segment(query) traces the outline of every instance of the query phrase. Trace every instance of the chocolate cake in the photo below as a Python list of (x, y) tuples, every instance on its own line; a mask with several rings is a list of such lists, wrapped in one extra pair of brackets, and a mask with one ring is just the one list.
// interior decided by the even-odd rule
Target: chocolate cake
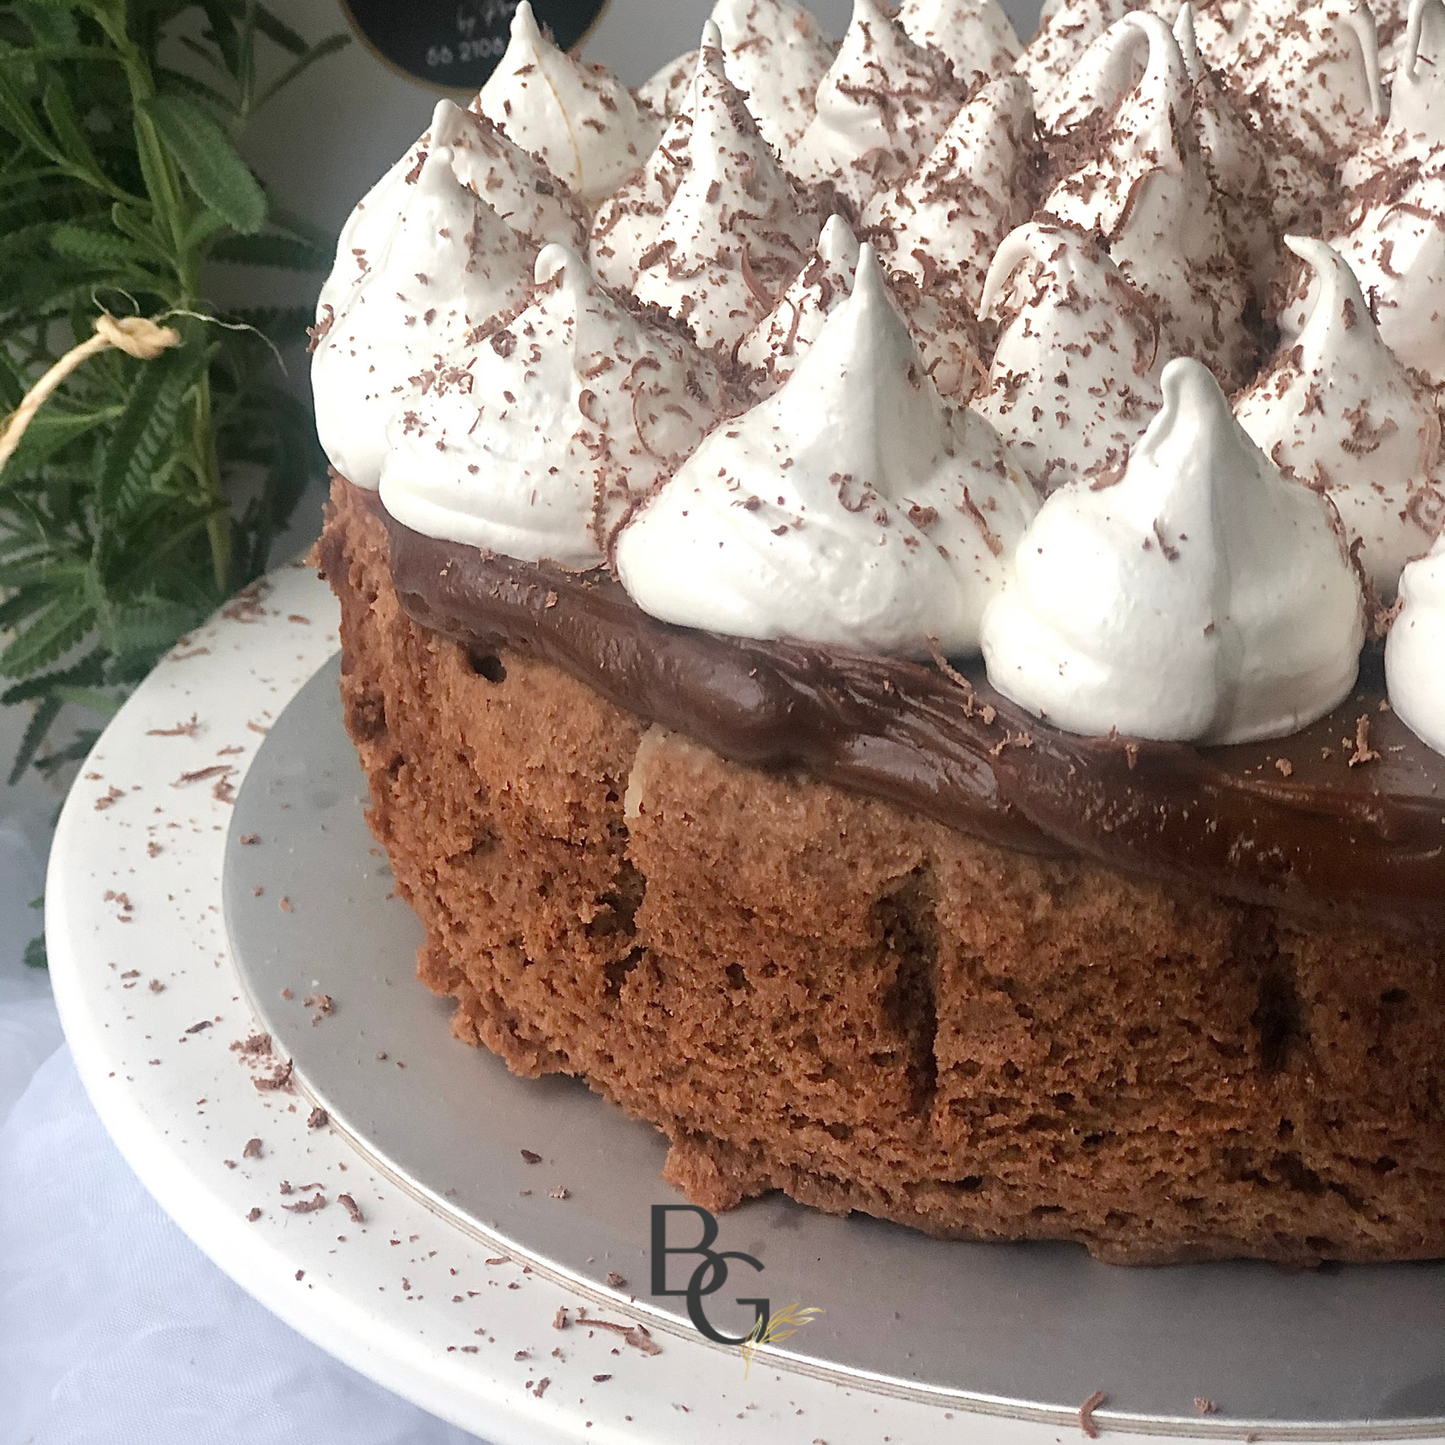
[[(1378, 152), (1357, 204), (1391, 165), (1435, 176), (1437, 108), (1402, 135), (1372, 109), (1372, 68), (1333, 31), (1307, 39), (1344, 98), (1326, 126), (1269, 150), (1248, 99), (1187, 23), (1124, 14), (1065, 64), (1068, 0), (1017, 64), (980, 5), (859, 4), (838, 55), (785, 0), (722, 0), (697, 58), (621, 105), (612, 80), (555, 52), (520, 6), (511, 51), (470, 115), (449, 105), (352, 218), (318, 314), (317, 418), (337, 469), (318, 561), (340, 599), (344, 717), (371, 784), (371, 825), (426, 932), (420, 979), (457, 1002), (452, 1031), (526, 1075), (569, 1073), (669, 1138), (666, 1178), (714, 1210), (775, 1188), (829, 1212), (859, 1211), (950, 1238), (1075, 1240), (1109, 1262), (1152, 1263), (1248, 1256), (1294, 1265), (1445, 1256), (1445, 763), (1438, 649), (1445, 597), (1439, 410), (1445, 341), (1403, 363), (1381, 338), (1389, 295), (1361, 292), (1343, 240), (1353, 214), (1322, 201), (1341, 166)], [(599, 203), (586, 264), (577, 191), (594, 207), (610, 127), (574, 124), (595, 109), (645, 161)], [(930, 103), (850, 113), (859, 53)], [(761, 135), (734, 80), (762, 54), (799, 85), (776, 96)], [(1172, 207), (1197, 218), (1172, 259), (1129, 230)], [(1218, 186), (1226, 135), (1258, 149), (1257, 185)], [(1124, 212), (1092, 233), (1069, 208), (1111, 192), (1126, 177)], [(1211, 11), (1216, 53), (1260, 65), (1252, 44)], [(1174, 138), (1182, 171), (1134, 144), (1155, 117)], [(1411, 21), (1394, 88), (1408, 94), (1425, 24)], [(1281, 235), (1311, 209), (1330, 242)], [(1289, 104), (1318, 103), (1285, 56)], [(1422, 206), (1425, 253), (1445, 214)], [(1429, 275), (1407, 267), (1400, 285), (1428, 296)]]

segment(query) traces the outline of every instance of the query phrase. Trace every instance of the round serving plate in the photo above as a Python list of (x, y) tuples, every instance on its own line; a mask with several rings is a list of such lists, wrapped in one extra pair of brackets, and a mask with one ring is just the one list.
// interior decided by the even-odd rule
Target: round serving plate
[[(1098, 1265), (1075, 1247), (944, 1244), (875, 1220), (829, 1218), (775, 1197), (718, 1217), (716, 1247), (753, 1255), (705, 1305), (720, 1332), (741, 1333), (752, 1314), (734, 1296), (826, 1311), (752, 1360), (701, 1337), (679, 1296), (651, 1294), (653, 1206), (686, 1202), (660, 1181), (661, 1139), (572, 1080), (516, 1080), (494, 1057), (450, 1039), (447, 1008), (412, 977), (419, 932), (363, 822), (364, 781), (340, 723), (332, 597), (312, 572), (286, 567), (173, 650), (102, 736), (59, 820), (47, 888), (47, 933), (56, 998), (83, 1078), (101, 1116), (139, 1176), (192, 1238), (243, 1286), (308, 1337), (393, 1390), (497, 1443), (563, 1440), (876, 1442), (954, 1438), (1034, 1445), (1080, 1429), (1079, 1405), (1102, 1391), (1092, 1424), (1114, 1437), (1445, 1439), (1445, 1267), (1350, 1267), (1296, 1275), (1248, 1264), (1137, 1270)], [(696, 1243), (700, 1219), (667, 1215), (668, 1244)], [(698, 1257), (677, 1255), (666, 1283), (680, 1288)]]

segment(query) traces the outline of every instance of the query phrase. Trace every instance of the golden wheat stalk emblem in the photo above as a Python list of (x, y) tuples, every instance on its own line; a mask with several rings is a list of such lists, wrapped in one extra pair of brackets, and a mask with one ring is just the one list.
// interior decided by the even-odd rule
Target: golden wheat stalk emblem
[(820, 1307), (803, 1307), (796, 1302), (775, 1313), (770, 1313), (765, 1325), (761, 1317), (757, 1320), (741, 1346), (742, 1355), (745, 1361), (745, 1379), (750, 1369), (753, 1356), (760, 1345), (777, 1344), (792, 1337), (800, 1327), (812, 1322), (826, 1312)]

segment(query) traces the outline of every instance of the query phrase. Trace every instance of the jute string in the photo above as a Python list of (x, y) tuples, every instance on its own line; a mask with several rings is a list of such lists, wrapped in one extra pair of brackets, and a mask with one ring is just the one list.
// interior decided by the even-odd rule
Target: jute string
[(166, 350), (182, 343), (178, 330), (138, 316), (118, 318), (102, 311), (95, 321), (95, 334), (68, 351), (31, 387), (0, 433), (0, 471), (8, 463), (31, 422), (44, 404), (65, 380), (89, 358), (109, 348), (115, 348), (141, 361), (153, 361)]

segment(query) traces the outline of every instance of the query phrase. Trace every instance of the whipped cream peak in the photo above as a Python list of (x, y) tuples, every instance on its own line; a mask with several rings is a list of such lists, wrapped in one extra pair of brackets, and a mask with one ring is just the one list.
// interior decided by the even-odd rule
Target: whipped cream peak
[(716, 369), (687, 339), (636, 314), (600, 285), (576, 251), (552, 243), (538, 254), (531, 302), (485, 342), (456, 351), (409, 407), (392, 419), (381, 501), (397, 520), (427, 535), (493, 550), (524, 560), (549, 560), (581, 570), (602, 564), (610, 537), (635, 502), (674, 470), (730, 402)]
[[(658, 304), (691, 326), (701, 346), (732, 345), (772, 309), (773, 301), (799, 270), (818, 231), (817, 200), (798, 186), (761, 135), (745, 101), (726, 73), (718, 25), (709, 19), (705, 27), (687, 118), (679, 117), (665, 144), (686, 132), (686, 165), (675, 172), (675, 185), (636, 264), (632, 287), (639, 300)], [(594, 229), (594, 246), (612, 248), (611, 234), (601, 214)], [(634, 223), (648, 220), (645, 214), (633, 213)]]
[(926, 291), (941, 284), (977, 309), (989, 260), (1006, 234), (1029, 218), (1028, 189), (1022, 178), (1037, 156), (1032, 98), (1026, 80), (1011, 73), (982, 85), (961, 108), (921, 165), (894, 190), (876, 195), (863, 210), (864, 225), (880, 228), (894, 243), (887, 257), (893, 269), (912, 275)]
[(1401, 719), (1429, 748), (1445, 754), (1445, 532), (1425, 556), (1411, 562), (1404, 570), (1399, 583), (1400, 610), (1391, 627), (1384, 650), (1388, 701)]
[(903, 0), (894, 18), (911, 38), (942, 53), (952, 65), (955, 78), (970, 90), (985, 80), (1005, 74), (1011, 69), (1021, 50), (1019, 39), (999, 0)]
[(436, 103), (429, 132), (432, 144), (450, 148), (456, 178), (484, 200), (517, 232), (539, 245), (554, 241), (576, 246), (584, 243), (590, 218), (583, 202), (540, 161), (510, 140), (490, 119), (443, 98)]
[[(1369, 300), (1382, 338), (1402, 363), (1424, 374), (1437, 387), (1445, 384), (1445, 147), (1423, 157), (1407, 149), (1353, 194), (1346, 209), (1324, 232), (1324, 239), (1346, 259)], [(1315, 282), (1303, 279), (1291, 292), (1279, 315), (1280, 328), (1286, 339), (1296, 333), (1309, 307), (1308, 288)]]
[(1256, 101), (1256, 118), (1265, 134), (1279, 128), (1319, 163), (1338, 163), (1372, 136), (1388, 111), (1381, 78), (1375, 18), (1366, 0), (1277, 0), (1269, 6), (1242, 5), (1236, 29), (1222, 37), (1213, 58), (1232, 78), (1239, 92)]
[(1241, 425), (1284, 473), (1330, 496), (1351, 539), (1360, 542), (1360, 559), (1377, 592), (1387, 600), (1393, 597), (1404, 563), (1424, 551), (1445, 520), (1445, 495), (1432, 480), (1441, 462), (1441, 426), (1436, 398), (1417, 383), (1381, 340), (1355, 276), (1339, 253), (1318, 239), (1289, 236), (1284, 243), (1308, 265), (1315, 279), (1304, 324), (1294, 342), (1285, 344), (1270, 367), (1237, 399), (1234, 412)]
[(359, 487), (377, 487), (386, 450), (386, 427), (391, 415), (421, 388), (425, 375), (470, 336), (479, 337), (526, 295), (531, 279), (533, 250), (492, 208), (458, 181), (451, 147), (433, 144), (401, 179), (402, 206), (382, 253), (371, 262), (339, 313), (324, 295), (320, 300), (311, 376), (318, 434), (332, 466)]
[[(1041, 207), (1048, 216), (1107, 238), (1112, 259), (1137, 288), (1162, 302), (1161, 321), (1171, 352), (1201, 356), (1233, 387), (1246, 374), (1254, 353), (1242, 319), (1249, 287), (1227, 235), (1222, 208), (1193, 126), (1194, 87), (1174, 33), (1163, 16), (1141, 11), (1127, 14), (1094, 43), (1078, 70), (1093, 78), (1081, 89), (1064, 86), (1069, 104), (1059, 117), (1070, 133), (1093, 126), (1080, 150), (1091, 158), (1055, 186)], [(1145, 47), (1142, 72), (1130, 87), (1140, 45)]]
[(1411, 0), (1400, 55), (1394, 70), (1388, 122), (1340, 164), (1340, 181), (1349, 188), (1364, 187), (1383, 170), (1423, 162), (1445, 144), (1445, 40), (1445, 0)]
[(1185, 3), (1175, 23), (1174, 34), (1194, 88), (1194, 125), (1213, 180), (1228, 237), (1248, 261), (1251, 285), (1256, 300), (1267, 310), (1275, 277), (1284, 258), (1280, 235), (1289, 230), (1319, 230), (1327, 188), (1321, 171), (1298, 154), (1298, 146), (1280, 145), (1277, 137), (1266, 137), (1247, 119), (1240, 99), (1200, 51), (1193, 5)]
[(833, 59), (833, 48), (810, 11), (790, 0), (718, 0), (710, 15), (718, 26), (729, 75), (745, 97), (764, 138), (784, 155), (796, 144), (814, 115), (816, 92)]
[(691, 50), (676, 57), (658, 70), (636, 90), (637, 100), (665, 122), (670, 121), (682, 111), (686, 104), (697, 62), (697, 50)]
[(627, 173), (643, 162), (659, 138), (660, 125), (649, 107), (640, 107), (627, 87), (603, 67), (580, 63), (557, 48), (538, 26), (529, 0), (521, 0), (512, 18), (508, 48), (477, 96), (476, 107), (522, 149), (538, 155), (552, 172), (592, 205), (607, 197)]
[(1035, 506), (1026, 482), (1008, 466), (999, 440), (981, 418), (945, 407), (923, 371), (921, 357), (889, 295), (876, 251), (863, 244), (851, 296), (830, 314), (817, 340), (780, 391), (713, 431), (667, 485), (650, 498), (618, 536), (614, 558), (623, 585), (644, 610), (666, 621), (754, 638), (788, 637), (886, 654), (926, 656), (935, 646), (955, 655), (975, 651), (982, 606), (1006, 584), (1012, 550)]
[(1172, 28), (1182, 58), (1191, 80), (1197, 83), (1202, 77), (1206, 67), (1200, 55), (1196, 33), (1194, 7), (1188, 0), (1181, 7)]
[(736, 349), (737, 360), (762, 371), (761, 394), (772, 394), (788, 380), (801, 358), (815, 342), (829, 315), (850, 296), (859, 259), (859, 243), (844, 218), (834, 213), (825, 224), (812, 254), (772, 311), (743, 338)]
[[(1067, 77), (1094, 41), (1126, 14), (1146, 7), (1148, 0), (1044, 0), (1037, 31), (1018, 58), (1015, 69), (1028, 80), (1037, 105)], [(1148, 7), (1168, 16), (1173, 13), (1172, 3)]]
[[(1049, 133), (1058, 136), (1091, 117), (1104, 115), (1135, 88), (1149, 101), (1161, 93), (1181, 93), (1192, 79), (1178, 42), (1165, 19), (1152, 11), (1136, 10), (1123, 15), (1096, 38), (1059, 84), (1034, 101), (1039, 119)], [(1169, 129), (1169, 110), (1159, 113), (1151, 107), (1149, 115), (1139, 118), (1151, 133), (1161, 134)], [(1160, 31), (1170, 31), (1172, 44), (1160, 43)], [(1170, 150), (1178, 150), (1179, 142), (1169, 140)]]
[(1422, 139), (1429, 149), (1445, 142), (1445, 75), (1440, 68), (1445, 62), (1445, 0), (1411, 0), (1403, 53), (1394, 73), (1389, 117), (1391, 129)]
[(1164, 362), (1156, 307), (1139, 294), (1098, 247), (1073, 230), (1030, 223), (1011, 232), (997, 249), (983, 287), (979, 315), (999, 319), (999, 333), (987, 389), (973, 404), (1001, 433), (1013, 454), (1042, 491), (1049, 492), (1077, 475), (1089, 480), (1119, 470), (1161, 403), (1159, 376)]
[(1224, 744), (1288, 735), (1333, 709), (1354, 685), (1364, 633), (1363, 596), (1328, 501), (1284, 479), (1237, 425), (1213, 375), (1194, 359), (1175, 359), (1162, 374), (1163, 406), (1118, 478), (1102, 486), (1075, 482), (1050, 496), (1020, 544), (1014, 581), (985, 614), (982, 642), (990, 681), (999, 691), (1052, 725), (1077, 733)]
[(832, 181), (859, 206), (886, 187), (897, 183), (914, 169), (941, 134), (965, 98), (964, 87), (954, 76), (951, 64), (940, 52), (914, 42), (878, 0), (854, 0), (850, 22), (835, 60), (815, 92), (815, 114), (790, 160), (797, 174), (809, 182)]

